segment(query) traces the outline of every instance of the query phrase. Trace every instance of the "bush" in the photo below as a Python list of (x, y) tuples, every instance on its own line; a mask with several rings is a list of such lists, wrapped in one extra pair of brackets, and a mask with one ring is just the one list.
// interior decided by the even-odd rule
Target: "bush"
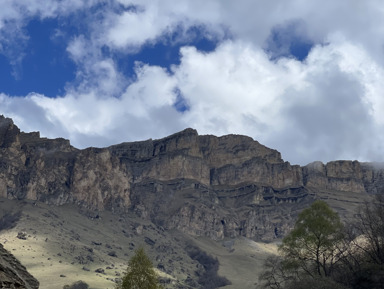
[(15, 213), (7, 213), (3, 215), (0, 219), (0, 231), (4, 230), (11, 229), (14, 227), (15, 227), (21, 216), (21, 212), (17, 212)]
[(225, 286), (232, 283), (227, 279), (218, 275), (219, 261), (206, 253), (196, 246), (190, 245), (186, 249), (188, 254), (192, 259), (197, 261), (204, 267), (205, 271), (202, 275), (199, 276), (198, 282), (202, 287), (200, 288), (207, 289), (213, 289)]
[(70, 285), (66, 285), (62, 288), (65, 289), (89, 289), (89, 285), (86, 283), (80, 280), (74, 283)]

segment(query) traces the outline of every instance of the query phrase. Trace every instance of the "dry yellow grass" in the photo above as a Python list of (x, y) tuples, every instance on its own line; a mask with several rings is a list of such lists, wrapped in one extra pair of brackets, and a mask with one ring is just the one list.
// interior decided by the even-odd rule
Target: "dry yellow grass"
[[(244, 238), (216, 242), (205, 238), (188, 237), (178, 232), (164, 232), (149, 222), (140, 219), (133, 215), (127, 216), (123, 220), (118, 216), (108, 212), (100, 212), (100, 218), (89, 218), (75, 206), (67, 205), (59, 207), (50, 206), (39, 203), (12, 201), (0, 199), (0, 212), (11, 212), (22, 211), (22, 216), (16, 227), (0, 232), (0, 241), (4, 247), (15, 255), (34, 277), (39, 280), (41, 289), (59, 289), (80, 279), (89, 284), (91, 289), (103, 289), (114, 288), (114, 280), (125, 271), (128, 261), (138, 246), (143, 245), (155, 266), (159, 263), (163, 263), (166, 272), (172, 266), (172, 277), (165, 272), (158, 271), (159, 275), (168, 279), (172, 282), (178, 281), (182, 283), (188, 276), (193, 276), (196, 269), (196, 262), (189, 259), (184, 250), (187, 242), (191, 241), (212, 256), (217, 257), (220, 263), (219, 275), (226, 277), (233, 283), (225, 289), (243, 288), (242, 289), (254, 288), (258, 280), (258, 276), (266, 257), (270, 254), (276, 253), (276, 244), (268, 244), (258, 243)], [(160, 246), (172, 246), (172, 253), (158, 251)], [(155, 246), (146, 245), (145, 236), (157, 242)], [(18, 239), (17, 234), (22, 231), (26, 233), (27, 240)], [(95, 273), (97, 268), (102, 268), (105, 273)], [(116, 253), (115, 257), (108, 255), (112, 250)], [(88, 255), (94, 260), (89, 262)], [(83, 260), (84, 264), (79, 264), (79, 260)], [(90, 271), (85, 271), (82, 267), (86, 267)]]

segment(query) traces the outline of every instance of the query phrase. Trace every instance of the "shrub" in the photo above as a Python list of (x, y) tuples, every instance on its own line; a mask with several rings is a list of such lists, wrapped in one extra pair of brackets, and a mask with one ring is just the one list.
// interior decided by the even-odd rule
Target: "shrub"
[(11, 229), (14, 227), (15, 227), (21, 216), (21, 212), (17, 212), (15, 213), (7, 213), (3, 215), (0, 219), (0, 231), (4, 230)]
[(80, 280), (78, 281), (77, 281), (70, 285), (66, 285), (62, 288), (65, 289), (88, 289), (89, 287), (90, 286), (86, 283)]
[(205, 272), (201, 275), (200, 274), (198, 282), (202, 287), (204, 289), (213, 289), (225, 286), (232, 283), (227, 279), (218, 275), (219, 261), (206, 253), (196, 246), (190, 244), (187, 248), (187, 252), (190, 257), (194, 260), (198, 261), (204, 268)]

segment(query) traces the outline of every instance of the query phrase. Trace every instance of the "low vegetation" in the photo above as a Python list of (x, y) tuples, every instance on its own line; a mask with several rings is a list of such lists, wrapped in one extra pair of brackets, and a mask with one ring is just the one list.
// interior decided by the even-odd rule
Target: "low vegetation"
[(88, 289), (89, 287), (90, 286), (86, 283), (80, 280), (74, 283), (70, 285), (66, 285), (62, 288), (65, 289)]
[(0, 231), (10, 229), (14, 227), (15, 227), (21, 216), (21, 211), (17, 211), (19, 212), (12, 213), (8, 212), (4, 214), (0, 218)]
[(303, 288), (320, 289), (380, 289), (384, 288), (384, 200), (383, 196), (378, 196), (374, 202), (365, 204), (356, 214), (356, 218), (352, 223), (343, 225), (338, 215), (330, 209), (324, 201), (317, 201), (299, 215), (293, 230), (284, 239), (279, 249), (280, 255), (271, 257), (266, 260), (264, 272), (260, 276), (262, 288), (277, 289), (299, 289)]
[(187, 248), (188, 255), (194, 260), (198, 261), (204, 268), (204, 272), (199, 276), (198, 282), (202, 289), (213, 289), (232, 284), (226, 278), (218, 275), (219, 265), (217, 258), (214, 258), (206, 253), (196, 246), (190, 244)]

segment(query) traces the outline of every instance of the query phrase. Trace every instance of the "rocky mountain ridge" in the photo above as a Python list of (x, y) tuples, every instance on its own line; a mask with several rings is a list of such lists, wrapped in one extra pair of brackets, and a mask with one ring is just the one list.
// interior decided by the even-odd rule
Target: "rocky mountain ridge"
[(11, 119), (0, 116), (0, 196), (10, 199), (28, 199), (55, 205), (73, 203), (94, 211), (108, 210), (117, 213), (132, 211), (166, 229), (178, 229), (188, 234), (219, 239), (242, 236), (258, 240), (270, 241), (281, 237), (289, 230), (298, 212), (318, 197), (325, 199), (344, 217), (348, 217), (352, 208), (367, 199), (371, 194), (380, 193), (384, 187), (384, 165), (371, 163), (360, 163), (356, 161), (335, 161), (326, 164), (315, 162), (302, 167), (285, 162), (278, 151), (266, 147), (249, 137), (237, 135), (222, 136), (200, 135), (194, 129), (188, 129), (162, 139), (124, 143), (105, 148), (89, 148), (82, 150), (72, 147), (67, 139), (43, 139), (37, 132), (23, 134)]

